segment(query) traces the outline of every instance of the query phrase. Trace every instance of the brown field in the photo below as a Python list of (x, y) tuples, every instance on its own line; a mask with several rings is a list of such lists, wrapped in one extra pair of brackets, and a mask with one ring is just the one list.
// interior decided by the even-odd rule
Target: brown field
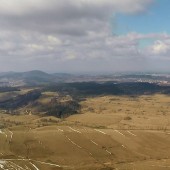
[[(81, 103), (82, 107), (80, 114), (73, 115), (65, 119), (60, 119), (53, 117), (43, 117), (39, 115), (34, 115), (34, 111), (29, 115), (12, 116), (6, 114), (2, 111), (0, 115), (0, 170), (56, 170), (60, 169), (67, 170), (138, 170), (170, 170), (170, 96), (160, 95), (148, 96), (132, 97), (124, 96), (109, 96), (89, 98)], [(50, 100), (51, 93), (43, 95), (48, 95)], [(49, 102), (44, 98), (42, 102)]]

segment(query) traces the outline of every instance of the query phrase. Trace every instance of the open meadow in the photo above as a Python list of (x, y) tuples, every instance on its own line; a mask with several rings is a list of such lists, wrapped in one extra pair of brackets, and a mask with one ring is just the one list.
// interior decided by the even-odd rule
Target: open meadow
[[(90, 97), (80, 102), (81, 106), (80, 113), (66, 118), (58, 118), (50, 116), (35, 115), (33, 110), (31, 114), (11, 115), (4, 113), (2, 110), (0, 116), (1, 121), (0, 140), (0, 169), (5, 170), (9, 169), (13, 170), (44, 170), (65, 169), (71, 170), (75, 169), (80, 170), (113, 170), (170, 170), (170, 96), (157, 94), (155, 95), (145, 95), (136, 97), (122, 96), (112, 96), (114, 95), (95, 97)], [(43, 100), (44, 103), (49, 100)]]

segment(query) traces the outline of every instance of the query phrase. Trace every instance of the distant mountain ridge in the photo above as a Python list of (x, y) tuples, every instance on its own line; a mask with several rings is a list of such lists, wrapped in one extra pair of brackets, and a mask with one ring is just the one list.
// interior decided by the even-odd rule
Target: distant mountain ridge
[(0, 73), (0, 80), (11, 81), (22, 81), (27, 84), (30, 85), (36, 85), (48, 83), (53, 82), (57, 82), (64, 81), (65, 78), (71, 77), (71, 74), (61, 73), (57, 73), (51, 74), (38, 70), (31, 70), (33, 71), (21, 72), (8, 72)]
[(0, 87), (5, 86), (22, 86), (27, 85), (31, 86), (40, 85), (44, 85), (53, 83), (57, 83), (84, 82), (142, 82), (157, 83), (166, 85), (170, 85), (170, 75), (150, 74), (124, 74), (120, 75), (118, 74), (100, 75), (96, 75), (90, 74), (92, 75), (83, 74), (79, 74), (59, 73), (48, 73), (38, 70), (31, 70), (33, 71), (21, 72), (6, 72), (0, 73)]

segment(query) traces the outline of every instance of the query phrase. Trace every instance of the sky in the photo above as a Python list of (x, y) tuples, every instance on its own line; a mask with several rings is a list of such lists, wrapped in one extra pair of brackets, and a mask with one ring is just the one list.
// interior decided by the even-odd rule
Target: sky
[(41, 70), (51, 73), (55, 72), (76, 73), (103, 73), (126, 72), (170, 72), (170, 9), (170, 0), (47, 0), (0, 0), (0, 72), (15, 71)]

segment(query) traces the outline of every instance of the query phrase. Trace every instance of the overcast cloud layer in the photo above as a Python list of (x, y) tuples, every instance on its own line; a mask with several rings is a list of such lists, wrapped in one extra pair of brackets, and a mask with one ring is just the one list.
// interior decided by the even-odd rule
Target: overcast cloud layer
[[(123, 13), (126, 15), (136, 15), (148, 12), (150, 7), (154, 4), (154, 0), (48, 0), (0, 0), (0, 71), (8, 71), (12, 70), (17, 71), (23, 71), (37, 69), (52, 72), (102, 72), (125, 71), (131, 71), (168, 70), (170, 47), (170, 35), (166, 33), (157, 33), (143, 34), (129, 31), (129, 33), (122, 35), (116, 35), (115, 31), (117, 28), (116, 14)], [(149, 39), (154, 39), (153, 43), (141, 48), (139, 43)]]

